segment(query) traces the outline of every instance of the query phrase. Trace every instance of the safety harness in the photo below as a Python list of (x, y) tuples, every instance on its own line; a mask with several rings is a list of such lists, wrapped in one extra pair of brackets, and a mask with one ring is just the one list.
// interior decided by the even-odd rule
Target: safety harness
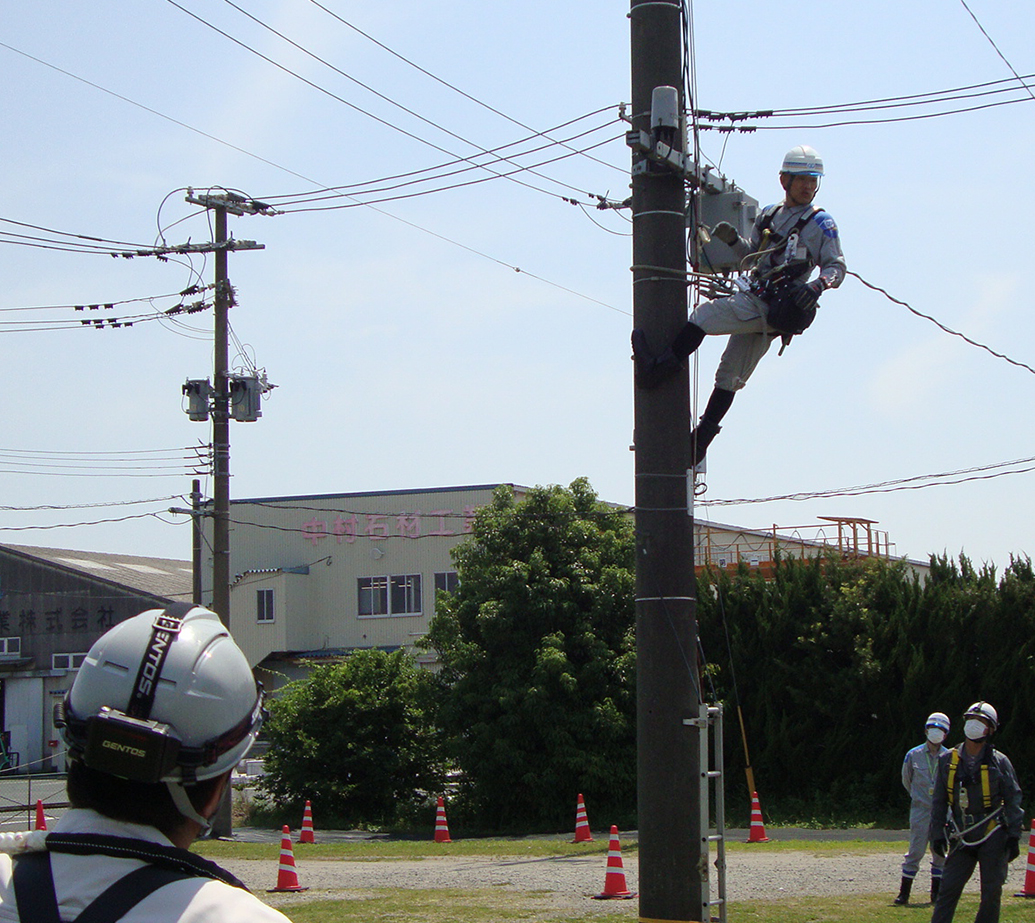
[[(961, 757), (960, 748), (956, 748), (951, 751), (947, 776), (947, 796), (949, 807), (950, 839), (958, 845), (975, 846), (979, 845), (989, 838), (1001, 824), (1002, 803), (993, 810), (989, 765), (990, 752), (982, 760), (979, 773), (981, 783), (983, 816), (975, 820), (974, 815), (962, 813), (961, 806), (962, 829), (957, 822), (953, 809), (958, 805), (958, 793), (963, 784), (962, 779), (957, 786), (957, 775)], [(985, 828), (980, 839), (976, 841), (966, 840), (967, 835), (983, 827)], [(968, 825), (968, 818), (974, 821)]]
[(759, 224), (761, 233), (760, 248), (753, 256), (760, 257), (784, 247), (784, 259), (765, 273), (757, 275), (751, 282), (750, 291), (768, 304), (766, 324), (784, 337), (784, 349), (791, 337), (803, 333), (815, 319), (816, 304), (803, 308), (797, 304), (797, 296), (804, 284), (801, 280), (812, 266), (809, 261), (795, 258), (797, 243), (803, 229), (822, 209), (815, 205), (806, 209), (785, 236), (771, 232), (771, 224), (782, 207), (778, 205), (764, 214)]
[(75, 923), (115, 923), (150, 894), (170, 883), (197, 877), (213, 879), (247, 890), (246, 886), (234, 876), (214, 863), (197, 856), (186, 850), (137, 839), (95, 834), (52, 834), (46, 836), (46, 850), (22, 853), (13, 857), (13, 881), (19, 919), (33, 923), (61, 923), (51, 866), (50, 852), (59, 852), (78, 855), (101, 854), (119, 858), (139, 859), (148, 863), (124, 876), (112, 884), (76, 917)]

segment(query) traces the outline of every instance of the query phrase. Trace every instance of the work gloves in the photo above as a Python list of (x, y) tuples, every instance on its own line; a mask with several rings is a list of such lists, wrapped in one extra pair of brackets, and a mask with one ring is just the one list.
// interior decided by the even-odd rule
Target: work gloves
[(732, 224), (725, 222), (720, 222), (716, 224), (711, 233), (713, 237), (732, 247), (739, 241), (739, 234)]
[(1019, 856), (1019, 839), (1015, 837), (1008, 837), (1006, 845), (1006, 850), (1009, 862), (1011, 862)]
[(794, 305), (802, 310), (808, 310), (815, 307), (818, 302), (820, 295), (825, 291), (828, 286), (827, 281), (821, 276), (813, 281), (802, 286), (795, 295)]

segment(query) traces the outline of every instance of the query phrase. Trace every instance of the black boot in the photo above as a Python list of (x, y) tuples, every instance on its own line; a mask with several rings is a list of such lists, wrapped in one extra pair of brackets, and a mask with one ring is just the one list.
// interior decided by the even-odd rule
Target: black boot
[(655, 356), (650, 351), (646, 341), (646, 337), (642, 329), (633, 329), (631, 338), (635, 368), (635, 382), (638, 387), (650, 390), (656, 388), (682, 368), (682, 362), (669, 347), (659, 355)]
[(705, 457), (707, 449), (713, 439), (721, 430), (719, 423), (729, 409), (735, 396), (735, 392), (723, 389), (715, 388), (710, 397), (705, 410), (700, 419), (696, 428), (692, 429), (690, 434), (691, 450), (690, 468), (695, 468)]
[(649, 390), (656, 388), (678, 372), (683, 366), (683, 361), (700, 345), (705, 335), (703, 330), (691, 322), (687, 322), (677, 335), (670, 346), (656, 356), (650, 351), (644, 331), (639, 328), (633, 329), (631, 338), (635, 368), (635, 379), (637, 387)]
[(931, 883), (930, 896), (932, 904), (936, 904), (941, 884), (941, 880), (940, 876), (935, 878), (932, 878)]
[(911, 888), (913, 882), (913, 878), (902, 877), (899, 895), (892, 901), (896, 905), (904, 905), (908, 904)]

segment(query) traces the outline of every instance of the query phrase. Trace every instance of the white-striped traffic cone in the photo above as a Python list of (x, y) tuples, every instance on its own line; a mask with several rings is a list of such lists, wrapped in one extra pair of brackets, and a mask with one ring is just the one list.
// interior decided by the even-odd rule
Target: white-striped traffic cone
[(764, 842), (768, 842), (768, 838), (765, 831), (757, 792), (752, 792), (751, 820), (748, 843)]
[(311, 802), (306, 800), (304, 809), (302, 825), (298, 841), (300, 843), (307, 843), (314, 844), (315, 840), (312, 815)]
[(621, 855), (621, 851), (617, 827), (612, 825), (611, 830), (604, 890), (599, 894), (595, 895), (595, 899), (629, 899), (635, 897), (637, 893), (627, 890), (626, 880)]
[(1033, 820), (1029, 840), (1025, 879), (1022, 891), (1015, 894), (1016, 897), (1032, 898), (1035, 897), (1035, 820)]
[(583, 796), (580, 792), (577, 797), (577, 806), (575, 836), (573, 843), (587, 842), (592, 841), (592, 837), (584, 802)]
[(286, 824), (282, 829), (280, 856), (277, 884), (276, 888), (268, 889), (268, 893), (287, 891), (291, 892), (309, 890), (300, 886), (294, 862), (290, 832), (290, 828)]
[(439, 796), (437, 800), (436, 819), (434, 838), (434, 842), (441, 843), (452, 843), (448, 827), (443, 797)]

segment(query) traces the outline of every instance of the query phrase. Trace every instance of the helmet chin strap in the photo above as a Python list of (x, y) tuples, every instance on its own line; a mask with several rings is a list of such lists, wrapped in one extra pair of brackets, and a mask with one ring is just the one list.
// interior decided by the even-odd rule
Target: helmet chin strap
[(212, 819), (201, 816), (192, 803), (183, 785), (177, 782), (165, 782), (167, 788), (174, 803), (181, 815), (195, 822), (201, 826), (200, 836), (205, 836), (212, 830)]

